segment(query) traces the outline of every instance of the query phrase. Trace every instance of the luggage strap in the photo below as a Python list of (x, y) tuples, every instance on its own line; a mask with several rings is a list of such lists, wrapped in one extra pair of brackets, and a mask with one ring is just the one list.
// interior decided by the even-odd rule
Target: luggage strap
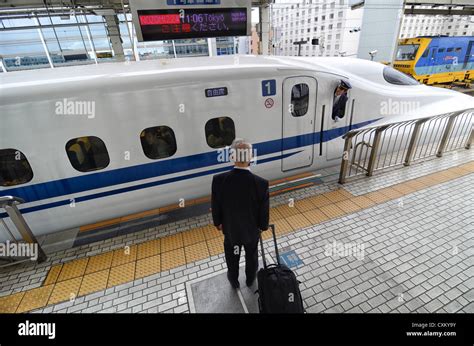
[[(280, 265), (280, 259), (279, 254), (276, 237), (275, 228), (274, 224), (270, 224), (269, 227), (270, 228), (272, 232), (275, 249), (276, 260), (278, 265)], [(260, 232), (259, 238), (260, 242), (262, 257), (264, 268), (267, 269), (268, 267), (265, 258), (265, 254), (263, 244), (263, 240)]]

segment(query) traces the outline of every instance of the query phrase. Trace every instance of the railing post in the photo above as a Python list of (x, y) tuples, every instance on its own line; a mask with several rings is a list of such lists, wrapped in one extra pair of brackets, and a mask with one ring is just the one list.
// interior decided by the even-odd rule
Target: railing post
[(385, 126), (378, 128), (375, 130), (375, 134), (374, 139), (371, 150), (369, 160), (367, 171), (367, 176), (372, 176), (375, 166), (375, 162), (376, 156), (380, 141), (381, 136), (383, 132), (388, 126)]
[(457, 113), (450, 116), (444, 132), (440, 142), (436, 156), (438, 157), (442, 157), (444, 151), (447, 143), (447, 141), (452, 130), (455, 119), (459, 113)]
[(405, 156), (404, 165), (408, 167), (411, 163), (415, 150), (415, 146), (418, 140), (419, 136), (420, 129), (422, 125), (426, 120), (427, 119), (423, 119), (418, 121), (417, 121), (414, 128), (410, 141), (407, 151), (406, 158)]
[(345, 141), (343, 153), (342, 157), (339, 181), (340, 184), (344, 184), (346, 180), (347, 171), (349, 163), (349, 150), (351, 149), (352, 139), (356, 132), (352, 133), (347, 133), (345, 136)]
[(39, 243), (26, 222), (23, 216), (18, 209), (16, 205), (17, 203), (21, 203), (24, 201), (15, 197), (8, 196), (0, 198), (0, 206), (6, 211), (10, 218), (13, 223), (25, 241), (31, 244), (37, 244), (38, 248), (38, 257), (37, 259), (38, 263), (44, 262), (47, 258), (47, 256), (39, 245)]
[(467, 143), (466, 141), (465, 149), (470, 149), (473, 141), (474, 141), (474, 129), (472, 129), (469, 137)]

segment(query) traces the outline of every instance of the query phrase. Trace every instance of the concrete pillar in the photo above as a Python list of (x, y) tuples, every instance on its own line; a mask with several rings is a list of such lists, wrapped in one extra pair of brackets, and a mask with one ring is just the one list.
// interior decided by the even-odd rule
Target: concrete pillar
[(115, 58), (118, 61), (124, 61), (125, 59), (122, 41), (120, 34), (119, 21), (117, 15), (105, 15), (104, 18), (106, 22), (106, 26), (109, 38), (111, 43)]
[(363, 16), (357, 58), (372, 60), (370, 53), (377, 51), (373, 58), (374, 61), (385, 62), (391, 62), (395, 50), (398, 42), (398, 37), (400, 29), (401, 20), (404, 10), (404, 0), (384, 0), (382, 7), (380, 0), (365, 0)]
[(215, 56), (217, 56), (217, 47), (216, 38), (208, 38), (208, 45), (209, 55), (210, 57)]
[(270, 33), (270, 7), (267, 5), (263, 5), (260, 8), (260, 24), (259, 28), (261, 31), (261, 37), (259, 50), (259, 54), (264, 55), (270, 55), (269, 49)]

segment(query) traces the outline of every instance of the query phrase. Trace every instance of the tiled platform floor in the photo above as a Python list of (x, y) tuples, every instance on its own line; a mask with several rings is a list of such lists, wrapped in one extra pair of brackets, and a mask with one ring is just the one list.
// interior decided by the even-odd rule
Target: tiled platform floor
[[(472, 311), (473, 278), (472, 241), (473, 208), (471, 195), (473, 190), (472, 162), (467, 165), (373, 192), (371, 187), (366, 187), (365, 195), (357, 197), (349, 193), (351, 185), (347, 185), (346, 190), (333, 191), (329, 183), (318, 188), (331, 189), (322, 196), (294, 197), (297, 201), (294, 208), (283, 205), (272, 208), (272, 218), (280, 234), (280, 246), (294, 249), (305, 263), (297, 272), (301, 281), (306, 304), (309, 312), (330, 311)], [(67, 312), (155, 312), (159, 311), (184, 312), (189, 310), (184, 285), (188, 280), (225, 270), (219, 235), (210, 227), (204, 226), (156, 240), (151, 232), (149, 238), (143, 236), (146, 232), (133, 239), (123, 239), (115, 250), (91, 246), (81, 255), (65, 259), (65, 253), (56, 255), (64, 262), (49, 269), (51, 262), (41, 273), (43, 280), (48, 269), (50, 274), (40, 288), (23, 291), (0, 298), (0, 311), (27, 311), (38, 308), (44, 312), (56, 311)], [(361, 260), (351, 257), (325, 256), (325, 246), (334, 241), (344, 244), (360, 243), (365, 245), (365, 257)], [(432, 166), (425, 174), (438, 168)], [(359, 180), (359, 190), (365, 185)], [(296, 191), (300, 196), (308, 191)], [(369, 186), (372, 179), (364, 179)], [(124, 253), (124, 245), (129, 246)]]

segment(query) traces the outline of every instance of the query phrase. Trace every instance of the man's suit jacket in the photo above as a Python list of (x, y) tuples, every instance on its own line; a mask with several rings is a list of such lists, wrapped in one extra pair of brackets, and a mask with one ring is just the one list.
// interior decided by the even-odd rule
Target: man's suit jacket
[(248, 170), (238, 169), (235, 168), (230, 171), (213, 176), (212, 189), (212, 211), (213, 221), (215, 226), (222, 225), (224, 234), (226, 238), (230, 243), (239, 245), (251, 243), (258, 239), (260, 231), (268, 229), (269, 225), (269, 185), (268, 181), (254, 174)]
[(343, 118), (345, 114), (346, 105), (348, 98), (346, 94), (342, 94), (334, 105), (333, 108), (332, 115), (332, 119), (334, 120), (337, 118), (335, 117)]

